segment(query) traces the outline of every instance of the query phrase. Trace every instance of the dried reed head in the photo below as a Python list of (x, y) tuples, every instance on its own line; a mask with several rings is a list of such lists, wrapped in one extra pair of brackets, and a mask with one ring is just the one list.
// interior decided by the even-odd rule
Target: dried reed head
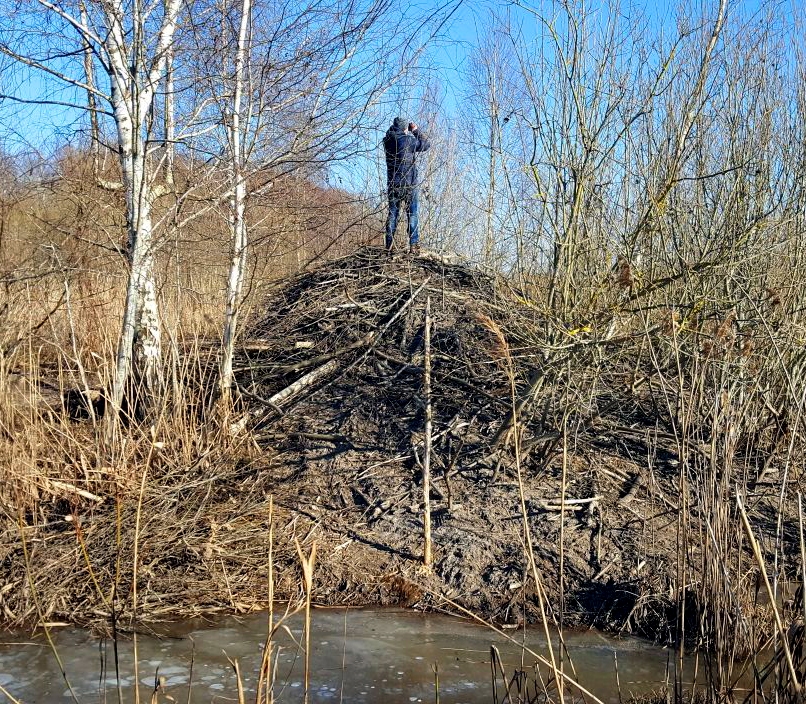
[(733, 328), (737, 316), (735, 309), (731, 309), (717, 328), (714, 334), (714, 340), (726, 340), (730, 337), (732, 339), (735, 335)]
[(613, 279), (615, 284), (623, 288), (631, 288), (635, 282), (635, 277), (629, 260), (624, 255), (618, 255), (614, 270), (614, 274)]
[(306, 556), (298, 540), (294, 538), (295, 544), (301, 567), (302, 567), (305, 590), (307, 595), (311, 594), (313, 586), (313, 582), (314, 568), (317, 549), (317, 545), (315, 541), (311, 547), (310, 553)]
[(503, 331), (498, 323), (481, 311), (475, 311), (473, 315), (475, 319), (479, 324), (490, 332), (493, 338), (490, 344), (486, 348), (491, 357), (497, 360), (510, 360), (510, 351), (509, 346)]
[(750, 337), (744, 336), (741, 340), (739, 344), (739, 352), (740, 356), (746, 358), (751, 356), (754, 350), (754, 342)]
[(679, 311), (674, 308), (668, 308), (661, 324), (661, 329), (664, 334), (669, 335), (676, 331), (680, 328), (680, 323), (681, 317)]

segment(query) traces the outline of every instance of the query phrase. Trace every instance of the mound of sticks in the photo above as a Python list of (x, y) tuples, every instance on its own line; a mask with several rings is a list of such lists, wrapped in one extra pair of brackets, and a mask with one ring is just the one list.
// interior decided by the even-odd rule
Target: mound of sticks
[[(271, 301), (270, 309), (252, 325), (235, 370), (246, 413), (242, 420), (260, 441), (277, 442), (293, 439), (329, 440), (336, 445), (381, 449), (386, 453), (415, 452), (423, 429), (423, 372), (425, 309), (429, 298), (434, 322), (431, 334), (435, 437), (442, 445), (454, 444), (444, 459), (465, 469), (492, 470), (499, 444), (512, 426), (510, 375), (516, 374), (518, 385), (541, 366), (538, 349), (526, 350), (526, 341), (517, 335), (533, 314), (529, 307), (513, 305), (514, 297), (489, 275), (436, 256), (390, 259), (383, 252), (369, 249), (297, 279)], [(517, 366), (507, 362), (513, 348), (521, 358)]]
[[(687, 302), (691, 285), (672, 275), (644, 285), (603, 280), (596, 302), (558, 314), (543, 280), (514, 282), (438, 254), (389, 258), (383, 250), (367, 248), (284, 282), (247, 321), (235, 364), (235, 405), (224, 424), (213, 418), (185, 437), (155, 442), (147, 428), (123, 468), (50, 472), (48, 488), (58, 499), (28, 514), (10, 509), (0, 537), (0, 607), (8, 624), (61, 620), (102, 626), (265, 607), (270, 563), (279, 600), (301, 595), (299, 552), (318, 544), (314, 601), (325, 604), (398, 604), (472, 612), (505, 624), (549, 619), (674, 640), (685, 603), (687, 635), (716, 645), (753, 649), (775, 630), (769, 607), (754, 591), (768, 565), (776, 564), (781, 585), (797, 577), (799, 537), (795, 496), (803, 477), (782, 453), (799, 442), (791, 433), (788, 386), (751, 319)], [(788, 328), (769, 325), (771, 348), (797, 355)], [(426, 502), (430, 507), (434, 561), (423, 571)], [(199, 397), (209, 396), (217, 380), (208, 373), (200, 384)], [(427, 495), (422, 481), (426, 460), (433, 476)]]

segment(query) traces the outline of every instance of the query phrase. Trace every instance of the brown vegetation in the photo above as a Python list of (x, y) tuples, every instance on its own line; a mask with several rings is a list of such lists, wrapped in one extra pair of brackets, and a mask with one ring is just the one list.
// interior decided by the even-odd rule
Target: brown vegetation
[[(205, 170), (182, 151), (170, 175), (181, 188), (153, 191), (154, 265), (161, 315), (151, 331), (164, 334), (161, 405), (145, 421), (125, 412), (114, 443), (98, 429), (113, 372), (127, 277), (127, 224), (121, 195), (103, 184), (118, 177), (109, 153), (97, 165), (77, 150), (25, 179), (5, 160), (0, 177), (0, 467), (0, 608), (9, 625), (66, 619), (113, 629), (190, 613), (250, 609), (266, 603), (268, 509), (274, 496), (277, 596), (302, 595), (295, 539), (305, 553), (318, 541), (316, 599), (333, 603), (393, 602), (473, 611), (504, 623), (589, 624), (647, 634), (676, 646), (679, 669), (686, 646), (701, 647), (713, 698), (733, 697), (743, 670), (761, 691), (796, 699), (800, 690), (806, 598), (802, 512), (806, 354), (804, 350), (804, 92), (797, 89), (802, 60), (791, 47), (790, 25), (771, 2), (749, 17), (720, 0), (696, 17), (683, 9), (671, 34), (651, 38), (615, 5), (597, 22), (583, 4), (559, 3), (551, 15), (526, 5), (519, 8), (542, 29), (543, 44), (536, 48), (503, 22), (494, 25), (471, 63), (474, 117), (466, 121), (472, 153), (433, 116), (433, 160), (423, 168), (423, 241), (449, 243), (479, 253), (489, 271), (436, 256), (391, 262), (369, 248), (380, 222), (369, 202), (321, 185), (301, 166), (292, 177), (251, 165), (247, 216), (250, 245), (234, 404), (217, 404), (219, 341), (233, 217), (208, 179), (225, 179), (226, 164)], [(434, 314), (430, 402), (433, 407), (433, 572), (423, 574), (420, 470), (424, 449), (423, 305), (430, 295)]]

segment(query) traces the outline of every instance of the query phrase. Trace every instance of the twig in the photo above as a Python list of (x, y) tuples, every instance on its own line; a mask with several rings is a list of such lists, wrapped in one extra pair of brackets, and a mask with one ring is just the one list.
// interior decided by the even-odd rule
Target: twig
[(424, 376), (425, 412), (425, 454), (423, 464), (424, 523), (424, 556), (423, 561), (426, 569), (430, 571), (432, 559), (431, 524), (430, 489), (430, 470), (432, 431), (431, 367), (430, 343), (431, 341), (430, 296), (426, 299), (425, 318), (425, 329)]
[(255, 440), (278, 440), (287, 438), (294, 439), (305, 439), (317, 441), (329, 442), (337, 444), (346, 444), (356, 446), (349, 438), (343, 435), (337, 434), (311, 433), (309, 432), (292, 432), (288, 433), (268, 433), (255, 436)]
[(249, 399), (257, 402), (265, 406), (269, 406), (279, 414), (277, 415), (284, 415), (284, 412), (281, 408), (271, 401), (243, 388), (236, 384), (237, 389), (240, 394)]
[(348, 367), (348, 369), (362, 363), (373, 349), (383, 335), (400, 316), (404, 313), (426, 286), (431, 277), (427, 277), (421, 284), (398, 309), (378, 331), (370, 333), (367, 337), (371, 336), (369, 347), (361, 357)]

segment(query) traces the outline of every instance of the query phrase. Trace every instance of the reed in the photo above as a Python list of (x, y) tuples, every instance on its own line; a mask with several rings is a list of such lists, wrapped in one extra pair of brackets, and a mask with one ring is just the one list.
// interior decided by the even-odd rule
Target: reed
[(304, 598), (304, 688), (303, 701), (307, 704), (309, 697), (310, 663), (311, 606), (313, 589), (313, 578), (316, 553), (316, 542), (312, 544), (310, 551), (306, 556), (299, 543), (295, 538), (295, 543), (303, 574)]

